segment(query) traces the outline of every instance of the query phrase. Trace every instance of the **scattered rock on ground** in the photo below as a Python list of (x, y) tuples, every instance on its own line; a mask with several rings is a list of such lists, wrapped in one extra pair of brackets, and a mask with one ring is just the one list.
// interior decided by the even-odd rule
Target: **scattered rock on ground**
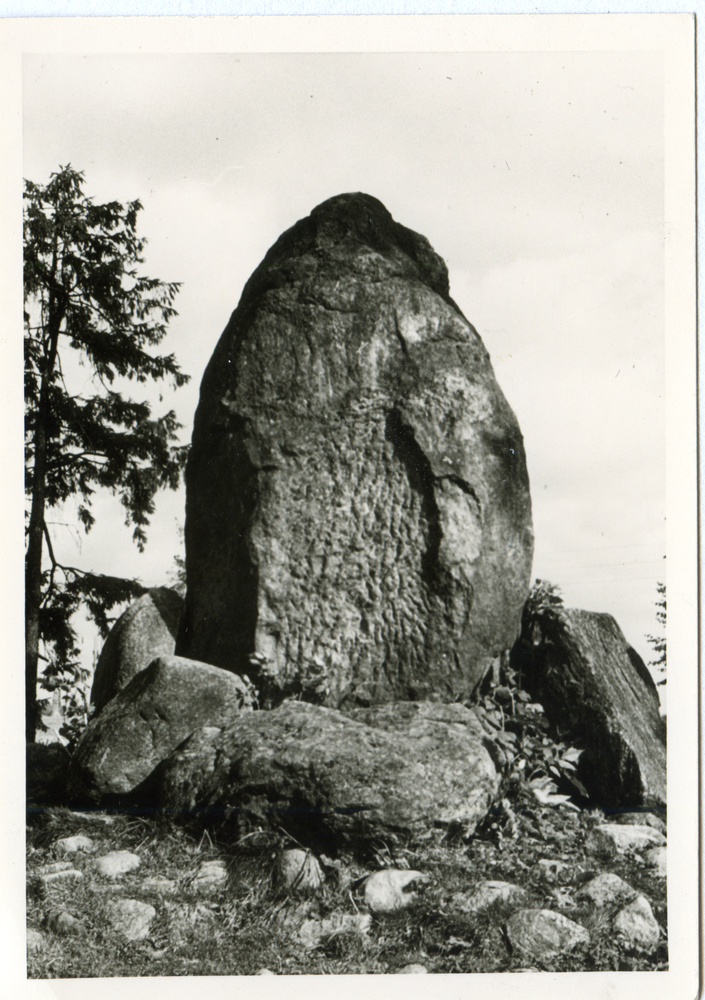
[(656, 868), (655, 874), (659, 877), (666, 877), (667, 873), (667, 849), (665, 846), (651, 848), (644, 853), (644, 859), (650, 865)]
[(174, 891), (177, 883), (173, 880), (162, 876), (154, 876), (144, 879), (141, 883), (141, 888), (146, 891), (151, 891), (159, 893), (170, 893)]
[(54, 874), (58, 872), (66, 871), (72, 869), (73, 865), (73, 861), (56, 861), (58, 862), (49, 863), (39, 866), (34, 869), (34, 874), (38, 876)]
[(83, 874), (80, 870), (70, 868), (57, 871), (44, 875), (40, 875), (40, 879), (43, 884), (48, 887), (54, 885), (75, 881), (79, 881), (83, 878)]
[(470, 893), (457, 893), (450, 899), (454, 909), (469, 913), (479, 913), (498, 903), (510, 905), (525, 905), (529, 900), (529, 893), (524, 889), (514, 884), (499, 880), (485, 880), (478, 883)]
[(598, 854), (604, 854), (608, 856), (629, 851), (634, 851), (655, 846), (663, 846), (666, 842), (664, 836), (658, 831), (650, 827), (643, 826), (612, 824), (601, 824), (592, 830), (586, 841), (586, 850), (591, 853)]
[(72, 800), (99, 803), (108, 796), (123, 796), (135, 790), (152, 772), (157, 765), (193, 731), (205, 725), (219, 726), (235, 719), (250, 696), (239, 677), (213, 666), (173, 656), (157, 658), (144, 670), (135, 676), (88, 726), (76, 748), (69, 768), (68, 791)]
[(621, 909), (614, 919), (614, 931), (622, 937), (631, 947), (647, 951), (653, 950), (659, 942), (659, 926), (655, 918), (650, 904), (643, 895), (639, 895), (635, 900)]
[(428, 970), (424, 965), (416, 963), (412, 963), (401, 968), (395, 971), (395, 974), (427, 974)]
[(470, 833), (487, 811), (499, 786), (500, 773), (483, 740), (484, 735), (475, 714), (462, 706), (430, 703), (402, 703), (365, 710), (363, 719), (351, 718), (339, 711), (292, 700), (272, 711), (245, 713), (219, 733), (197, 731), (156, 770), (153, 780), (154, 801), (166, 812), (178, 812), (200, 808), (246, 808), (252, 800), (260, 804), (260, 814), (270, 812), (277, 819), (285, 809), (289, 832), (305, 844), (321, 826), (343, 839), (420, 834), (441, 825), (457, 824)]
[(291, 890), (315, 889), (321, 886), (324, 880), (321, 868), (316, 858), (308, 851), (294, 848), (283, 851), (278, 857), (276, 872), (278, 883), (285, 888)]
[(27, 928), (27, 952), (30, 953), (38, 951), (42, 949), (46, 942), (43, 934), (35, 928)]
[(94, 870), (99, 874), (103, 876), (112, 878), (135, 870), (140, 867), (141, 862), (139, 856), (133, 853), (125, 851), (114, 851), (94, 860)]
[(430, 881), (428, 876), (419, 871), (399, 869), (385, 869), (376, 872), (369, 876), (364, 883), (364, 899), (366, 904), (374, 914), (392, 913), (409, 905), (416, 899), (415, 889)]
[(57, 934), (64, 935), (83, 935), (86, 931), (86, 927), (84, 922), (65, 910), (57, 910), (49, 913), (46, 918), (46, 926), (52, 931)]
[(280, 237), (252, 275), (204, 373), (187, 470), (186, 556), (189, 578), (185, 615), (176, 651), (248, 676), (275, 701), (303, 689), (334, 707), (440, 696), (446, 702), (469, 695), (491, 664), (518, 636), (520, 611), (529, 589), (533, 544), (530, 496), (522, 434), (494, 376), (487, 349), (449, 296), (447, 268), (425, 238), (397, 224), (379, 200), (359, 192), (330, 198)]
[(227, 867), (224, 861), (218, 860), (203, 862), (189, 886), (194, 890), (204, 892), (211, 892), (226, 887), (228, 880), (228, 876)]
[(544, 959), (555, 957), (560, 954), (571, 950), (579, 944), (589, 942), (590, 936), (586, 929), (562, 915), (551, 910), (539, 909), (522, 909), (512, 914), (507, 923), (507, 932), (512, 948), (518, 949), (535, 958)]
[(597, 908), (602, 908), (607, 906), (622, 905), (634, 899), (636, 895), (636, 891), (616, 874), (609, 872), (604, 872), (591, 880), (579, 889), (575, 895), (576, 900), (588, 900)]
[(541, 877), (549, 881), (553, 881), (569, 868), (568, 864), (560, 860), (543, 858), (537, 861), (536, 868)]
[(578, 775), (593, 798), (604, 806), (623, 807), (666, 806), (666, 742), (657, 688), (644, 662), (627, 642), (616, 621), (610, 615), (565, 608), (557, 604), (541, 623), (539, 636), (529, 614), (524, 615), (521, 640), (515, 645), (512, 656), (514, 669), (521, 670), (532, 697), (543, 706), (548, 717), (559, 729), (570, 730), (574, 745), (586, 748), (578, 763)]
[(81, 823), (86, 823), (90, 825), (96, 825), (111, 826), (116, 822), (117, 816), (98, 811), (87, 811), (81, 810), (79, 811), (73, 810), (70, 815), (74, 821)]
[(621, 813), (614, 816), (610, 816), (608, 822), (626, 825), (638, 825), (651, 827), (666, 835), (667, 827), (663, 819), (651, 812), (643, 811), (638, 812), (633, 812)]
[(85, 853), (92, 853), (96, 851), (99, 846), (89, 837), (82, 834), (78, 834), (69, 837), (61, 838), (55, 842), (54, 846), (57, 853), (61, 855), (75, 854), (80, 852)]
[(151, 589), (128, 607), (112, 628), (104, 644), (96, 666), (90, 697), (98, 712), (138, 673), (147, 668), (156, 657), (173, 655), (184, 603), (182, 597), (171, 588), (162, 587)]
[(352, 914), (336, 913), (323, 920), (306, 920), (300, 927), (298, 936), (301, 943), (307, 948), (314, 948), (326, 941), (338, 936), (351, 934), (353, 935), (366, 936), (371, 925), (371, 918), (369, 914)]
[(106, 902), (106, 915), (113, 929), (128, 941), (142, 940), (148, 936), (150, 924), (156, 915), (156, 910), (151, 905), (135, 899), (114, 899)]

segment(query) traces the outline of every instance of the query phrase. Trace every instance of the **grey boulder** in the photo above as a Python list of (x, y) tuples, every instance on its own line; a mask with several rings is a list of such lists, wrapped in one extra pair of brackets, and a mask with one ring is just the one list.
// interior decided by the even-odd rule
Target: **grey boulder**
[(91, 693), (91, 701), (99, 712), (137, 673), (145, 669), (156, 657), (174, 654), (179, 624), (184, 605), (183, 598), (169, 587), (151, 589), (128, 607), (115, 624), (107, 637), (96, 666)]
[(135, 676), (88, 726), (77, 746), (70, 764), (68, 776), (68, 794), (73, 801), (96, 804), (106, 797), (129, 795), (146, 779), (160, 762), (193, 731), (205, 725), (224, 725), (236, 718), (249, 703), (249, 693), (244, 683), (235, 675), (212, 666), (174, 656), (157, 658), (144, 670)]
[(195, 733), (156, 770), (151, 785), (156, 804), (170, 813), (202, 809), (240, 810), (282, 826), (302, 843), (323, 832), (345, 841), (383, 836), (420, 835), (436, 827), (460, 826), (469, 833), (486, 814), (499, 787), (500, 776), (474, 714), (460, 705), (405, 703), (366, 710), (362, 721), (339, 711), (290, 700), (274, 710), (243, 714), (219, 733), (210, 728)]
[(533, 545), (530, 493), (523, 441), (517, 420), (497, 383), (487, 351), (478, 334), (450, 297), (447, 267), (425, 238), (397, 223), (379, 200), (356, 192), (328, 199), (279, 238), (251, 277), (204, 373), (186, 476), (186, 608), (176, 652), (249, 676), (259, 688), (265, 708), (297, 694), (334, 708), (438, 697), (447, 703), (469, 696), (493, 660), (514, 644), (529, 587)]
[(609, 615), (555, 606), (536, 621), (525, 614), (521, 639), (513, 651), (513, 665), (521, 671), (526, 686), (534, 699), (542, 704), (548, 717), (574, 745), (585, 749), (578, 765), (578, 774), (594, 801), (604, 807), (663, 807), (666, 803), (666, 751), (665, 728), (660, 717), (657, 688), (644, 662), (628, 643), (614, 618)]

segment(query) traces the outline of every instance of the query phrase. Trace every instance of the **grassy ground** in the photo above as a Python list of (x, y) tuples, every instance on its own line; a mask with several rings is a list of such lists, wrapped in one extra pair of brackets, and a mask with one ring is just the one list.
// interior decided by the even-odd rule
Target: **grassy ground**
[[(322, 888), (310, 894), (287, 893), (277, 886), (274, 874), (277, 852), (292, 844), (284, 834), (253, 830), (244, 837), (225, 826), (206, 830), (143, 817), (115, 816), (111, 825), (88, 822), (61, 808), (39, 812), (28, 820), (28, 926), (42, 931), (45, 945), (28, 956), (29, 978), (156, 976), (252, 975), (262, 969), (287, 975), (393, 973), (413, 962), (436, 974), (520, 971), (662, 970), (667, 968), (666, 880), (655, 877), (637, 855), (598, 859), (586, 853), (585, 838), (602, 815), (555, 806), (522, 810), (516, 802), (509, 816), (497, 812), (469, 842), (443, 840), (440, 835), (404, 848), (381, 843), (371, 845), (362, 854), (320, 858), (326, 878)], [(459, 912), (454, 895), (469, 892), (481, 879), (507, 880), (527, 889), (538, 907), (559, 911), (591, 930), (591, 943), (546, 963), (512, 951), (504, 929), (510, 910), (497, 905), (481, 916)], [(613, 871), (650, 900), (662, 933), (657, 949), (650, 955), (627, 950), (616, 941), (607, 920), (573, 898), (581, 884), (603, 871)], [(393, 866), (420, 870), (432, 879), (405, 910), (388, 916), (373, 916), (368, 933), (338, 933), (323, 938), (317, 947), (306, 947), (298, 936), (303, 921), (364, 912), (361, 883), (371, 870)], [(90, 855), (75, 855), (69, 860), (85, 873), (82, 880), (66, 885), (46, 887), (36, 873), (39, 867), (57, 860), (56, 839), (80, 832), (99, 841), (99, 855), (115, 850), (133, 851), (142, 859), (140, 869), (112, 880), (92, 872)], [(145, 941), (126, 943), (109, 925), (105, 905), (117, 896), (151, 903), (157, 912)], [(207, 894), (194, 888), (193, 878), (203, 862), (214, 859), (226, 861), (229, 879), (224, 887)], [(54, 934), (46, 924), (48, 914), (64, 909), (83, 921), (82, 934)], [(145, 879), (156, 875), (175, 881), (173, 892), (148, 890)], [(565, 866), (551, 880), (537, 863), (542, 859), (561, 861)]]

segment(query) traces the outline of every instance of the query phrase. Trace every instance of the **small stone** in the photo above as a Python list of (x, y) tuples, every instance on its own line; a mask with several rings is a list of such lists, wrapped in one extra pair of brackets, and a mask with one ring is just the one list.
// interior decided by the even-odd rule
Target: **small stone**
[(81, 822), (101, 824), (105, 826), (114, 824), (116, 817), (102, 812), (72, 811), (71, 814), (74, 820)]
[(34, 874), (40, 876), (54, 874), (58, 872), (70, 870), (73, 863), (68, 861), (58, 861), (53, 863), (49, 863), (38, 867), (34, 870)]
[(651, 951), (656, 947), (659, 939), (659, 927), (649, 903), (644, 896), (639, 895), (635, 900), (619, 911), (614, 921), (614, 931), (618, 934), (632, 947), (640, 950)]
[(324, 880), (320, 866), (316, 858), (308, 851), (297, 849), (290, 849), (282, 852), (278, 858), (276, 872), (278, 882), (284, 887), (290, 890), (305, 889), (315, 889), (321, 886)]
[(45, 939), (41, 932), (33, 928), (27, 928), (27, 952), (32, 953), (41, 950), (45, 944)]
[(91, 838), (81, 834), (70, 836), (56, 841), (54, 846), (57, 852), (62, 855), (71, 854), (79, 852), (88, 853), (92, 853), (97, 850), (97, 846)]
[(543, 858), (536, 863), (536, 868), (540, 875), (548, 881), (552, 881), (568, 868), (568, 864), (559, 860)]
[(666, 823), (658, 816), (653, 813), (647, 812), (629, 812), (627, 813), (622, 813), (610, 818), (610, 822), (622, 825), (637, 825), (648, 826), (666, 835), (667, 830)]
[(427, 974), (428, 970), (423, 964), (411, 963), (397, 970), (395, 974)]
[(597, 908), (602, 908), (606, 906), (623, 905), (633, 900), (637, 895), (635, 890), (627, 883), (614, 873), (605, 872), (592, 879), (576, 893), (576, 900), (587, 899)]
[(624, 853), (654, 846), (660, 846), (665, 845), (666, 841), (663, 835), (658, 831), (647, 826), (614, 824), (602, 824), (592, 830), (586, 842), (586, 850), (593, 854), (613, 856), (617, 853)]
[(277, 975), (273, 971), (265, 968), (262, 968), (255, 973), (255, 975)]
[(467, 913), (478, 913), (486, 910), (494, 904), (499, 902), (510, 905), (522, 905), (527, 903), (529, 898), (528, 892), (519, 886), (504, 881), (494, 880), (486, 880), (477, 884), (470, 893), (457, 893), (452, 897), (451, 902), (454, 908)]
[(657, 877), (666, 877), (667, 873), (667, 848), (666, 846), (652, 848), (645, 852), (644, 857), (645, 861), (656, 869), (654, 873)]
[(418, 871), (398, 869), (385, 869), (371, 874), (364, 884), (364, 901), (373, 913), (390, 913), (408, 906), (416, 897), (416, 893), (408, 888), (414, 883), (419, 884), (430, 881), (429, 877)]
[(46, 918), (46, 926), (56, 934), (65, 935), (81, 935), (85, 934), (86, 930), (85, 924), (66, 910), (57, 910), (48, 914)]
[(140, 867), (140, 858), (136, 854), (124, 851), (113, 851), (97, 859), (94, 863), (94, 867), (96, 872), (101, 875), (112, 878), (129, 872), (135, 870)]
[(543, 959), (553, 957), (570, 950), (582, 943), (589, 943), (590, 935), (582, 926), (570, 920), (561, 914), (549, 910), (523, 909), (513, 914), (507, 923), (507, 932), (512, 948), (520, 949), (533, 957)]
[(54, 872), (46, 875), (40, 876), (41, 882), (47, 887), (64, 882), (77, 881), (83, 879), (83, 872), (70, 868)]
[(334, 914), (324, 920), (307, 920), (301, 925), (298, 935), (300, 942), (308, 949), (316, 948), (326, 940), (342, 935), (366, 935), (371, 925), (371, 918), (369, 914)]
[(149, 904), (133, 899), (109, 900), (106, 906), (106, 913), (108, 920), (115, 931), (128, 941), (143, 940), (148, 934), (150, 925), (156, 914), (156, 910)]
[(209, 892), (215, 891), (222, 888), (227, 884), (228, 878), (227, 868), (225, 862), (221, 860), (215, 860), (202, 863), (191, 884), (191, 888), (198, 891)]
[(142, 890), (151, 891), (161, 893), (169, 893), (175, 890), (175, 883), (174, 881), (162, 876), (156, 876), (145, 879), (142, 883)]

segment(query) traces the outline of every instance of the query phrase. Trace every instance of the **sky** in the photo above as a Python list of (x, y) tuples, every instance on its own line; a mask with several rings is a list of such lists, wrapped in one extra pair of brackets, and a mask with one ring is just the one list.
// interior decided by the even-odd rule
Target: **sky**
[[(629, 641), (647, 662), (652, 652), (644, 636), (655, 631), (656, 582), (665, 579), (664, 255), (663, 61), (659, 52), (586, 51), (395, 54), (24, 55), (23, 67), (23, 176), (40, 184), (67, 162), (85, 173), (85, 192), (97, 201), (141, 199), (140, 233), (148, 238), (143, 273), (183, 284), (163, 349), (174, 353), (193, 381), (182, 390), (149, 390), (156, 412), (173, 407), (183, 424), (182, 443), (189, 441), (202, 373), (248, 278), (276, 238), (325, 199), (345, 191), (363, 191), (380, 199), (398, 222), (426, 236), (448, 266), (451, 295), (480, 335), (525, 438), (536, 540), (533, 575), (559, 585), (567, 605), (614, 615)], [(71, 527), (71, 511), (58, 514), (52, 530), (58, 558), (88, 570), (137, 577), (150, 586), (168, 584), (184, 515), (184, 492), (160, 495), (144, 555), (133, 545), (118, 502), (101, 496), (93, 506), (98, 522), (87, 537)], [(89, 389), (87, 369), (75, 368), (71, 376)], [(94, 641), (86, 631), (87, 658)]]

